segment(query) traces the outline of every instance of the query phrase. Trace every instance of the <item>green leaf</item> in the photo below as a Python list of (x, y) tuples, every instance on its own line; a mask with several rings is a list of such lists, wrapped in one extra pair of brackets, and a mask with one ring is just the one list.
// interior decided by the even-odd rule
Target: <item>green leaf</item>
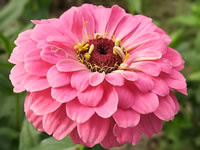
[(33, 147), (39, 144), (40, 137), (40, 133), (25, 119), (23, 125), (22, 130), (20, 134), (20, 138), (19, 149), (22, 150), (28, 150)]
[(1, 127), (0, 130), (0, 137), (3, 136), (3, 137), (7, 137), (11, 139), (16, 138), (19, 136), (19, 132), (11, 128), (5, 127)]
[(199, 20), (196, 16), (192, 15), (189, 15), (185, 16), (178, 16), (171, 19), (170, 20), (171, 23), (181, 24), (182, 25), (196, 27), (194, 26), (198, 26), (198, 20)]
[(74, 146), (76, 145), (71, 141), (69, 137), (67, 137), (64, 139), (59, 141), (51, 137), (49, 138), (48, 138), (42, 141), (39, 146), (37, 146), (29, 150), (76, 150), (74, 149), (78, 146)]
[(194, 72), (196, 73), (192, 73), (188, 78), (189, 80), (194, 81), (200, 81), (200, 72)]
[(130, 13), (134, 14), (135, 12), (140, 13), (142, 13), (142, 0), (127, 0), (129, 11)]
[(8, 7), (3, 7), (5, 8), (1, 11), (0, 12), (0, 31), (3, 31), (12, 25), (22, 13), (25, 5), (28, 1), (29, 0), (11, 0), (7, 6)]
[(12, 51), (10, 46), (10, 42), (8, 38), (6, 37), (1, 33), (0, 34), (0, 43), (3, 43), (0, 45), (3, 45), (3, 47), (7, 53), (9, 56), (11, 51)]

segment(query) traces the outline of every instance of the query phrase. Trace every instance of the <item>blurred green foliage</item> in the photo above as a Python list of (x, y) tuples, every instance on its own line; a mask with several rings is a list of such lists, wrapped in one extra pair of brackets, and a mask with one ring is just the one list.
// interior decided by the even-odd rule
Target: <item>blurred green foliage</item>
[[(63, 1), (55, 0), (0, 0), (0, 99), (0, 150), (70, 150), (66, 147), (72, 147), (75, 145), (67, 138), (61, 141), (57, 141), (43, 133), (40, 133), (33, 128), (24, 117), (23, 106), (25, 93), (19, 94), (14, 94), (12, 90), (12, 86), (9, 80), (9, 72), (12, 66), (7, 60), (15, 45), (13, 43), (19, 33), (25, 30), (34, 27), (30, 20), (53, 17), (57, 17), (68, 8), (74, 5), (80, 5), (85, 2), (97, 4), (102, 4), (108, 7), (117, 4), (125, 8), (127, 12), (136, 14), (141, 13), (153, 18), (154, 22), (166, 30), (173, 40), (170, 46), (178, 50), (182, 55), (185, 61), (185, 68), (183, 72), (187, 79), (189, 95), (187, 97), (177, 93), (181, 108), (180, 113), (176, 116), (174, 121), (170, 122), (164, 124), (164, 130), (159, 134), (150, 139), (145, 141), (142, 147), (137, 147), (134, 149), (153, 150), (196, 150), (200, 149), (200, 0), (169, 0), (165, 1), (155, 0), (127, 0), (123, 1), (117, 0), (111, 0), (107, 1), (99, 0), (80, 0), (76, 1), (68, 0)], [(126, 149), (132, 149), (129, 145)]]

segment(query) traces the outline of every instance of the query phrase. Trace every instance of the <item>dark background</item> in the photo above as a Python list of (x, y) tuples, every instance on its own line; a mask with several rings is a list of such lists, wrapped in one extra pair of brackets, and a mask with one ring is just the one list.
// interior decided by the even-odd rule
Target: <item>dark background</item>
[(66, 147), (73, 145), (68, 138), (62, 141), (56, 141), (45, 134), (38, 133), (24, 118), (23, 105), (25, 93), (19, 94), (14, 94), (12, 91), (12, 86), (8, 78), (9, 72), (12, 65), (7, 62), (7, 60), (14, 46), (13, 42), (19, 33), (34, 26), (30, 21), (32, 19), (41, 19), (55, 17), (59, 17), (61, 14), (72, 6), (79, 6), (84, 3), (91, 3), (99, 5), (103, 5), (110, 8), (113, 4), (117, 4), (124, 8), (128, 13), (137, 14), (143, 14), (152, 18), (154, 23), (162, 28), (170, 35), (173, 40), (170, 46), (178, 50), (185, 60), (185, 68), (182, 72), (187, 79), (189, 96), (184, 96), (181, 94), (176, 93), (181, 106), (180, 113), (176, 116), (174, 121), (164, 123), (164, 127), (162, 132), (150, 139), (145, 138), (135, 147), (127, 146), (123, 149), (154, 150), (200, 150), (200, 0), (0, 0), (0, 150), (67, 150)]

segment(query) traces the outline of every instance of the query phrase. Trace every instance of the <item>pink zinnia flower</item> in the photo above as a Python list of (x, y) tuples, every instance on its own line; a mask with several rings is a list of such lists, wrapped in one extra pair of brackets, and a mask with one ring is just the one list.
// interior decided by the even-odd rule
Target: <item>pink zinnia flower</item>
[(179, 105), (176, 98), (173, 93), (173, 89), (187, 95), (185, 78), (179, 71), (184, 68), (184, 63), (179, 53), (167, 45), (172, 41), (162, 29), (153, 24), (150, 18), (140, 15), (131, 15), (126, 13), (123, 9), (116, 5), (111, 8), (86, 4), (80, 7), (74, 7), (65, 12), (61, 17), (47, 20), (33, 21), (35, 27), (20, 34), (15, 43), (17, 45), (12, 54), (9, 61), (15, 65), (11, 71), (10, 78), (14, 87), (14, 92), (21, 92), (25, 90), (28, 92), (25, 102), (25, 112), (28, 119), (38, 130), (43, 131), (53, 136), (59, 140), (69, 135), (73, 141), (91, 147), (96, 144), (100, 144), (105, 148), (117, 146), (128, 143), (135, 145), (140, 139), (143, 132), (148, 138), (162, 129), (162, 121), (173, 120), (174, 116), (179, 110)]

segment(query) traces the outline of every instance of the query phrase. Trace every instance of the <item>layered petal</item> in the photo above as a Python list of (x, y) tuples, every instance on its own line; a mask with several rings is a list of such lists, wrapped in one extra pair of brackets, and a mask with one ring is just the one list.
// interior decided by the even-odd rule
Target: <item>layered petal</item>
[(115, 120), (118, 126), (124, 128), (133, 127), (137, 125), (139, 123), (140, 119), (140, 114), (131, 109), (122, 109), (118, 108), (117, 112), (113, 115), (113, 117)]
[(128, 68), (129, 69), (137, 71), (141, 71), (149, 75), (154, 76), (158, 76), (160, 74), (161, 70), (159, 66), (159, 65), (154, 62), (150, 61), (146, 61), (142, 62), (136, 62), (131, 64)]
[(55, 67), (57, 66), (52, 66), (54, 67), (51, 67), (47, 73), (47, 79), (49, 83), (50, 86), (53, 87), (60, 87), (66, 85), (68, 85), (69, 84), (71, 80), (70, 75), (69, 73), (65, 73), (58, 71), (59, 70)]
[(105, 77), (106, 81), (110, 83), (111, 85), (116, 86), (122, 86), (124, 83), (124, 79), (120, 73), (121, 72), (113, 72), (111, 73), (106, 75)]
[(57, 69), (62, 72), (70, 72), (84, 70), (88, 69), (86, 67), (86, 66), (75, 60), (67, 59), (59, 61), (56, 65)]
[(138, 126), (130, 128), (122, 128), (116, 125), (115, 124), (114, 130), (114, 134), (117, 138), (117, 141), (121, 144), (130, 143), (128, 144), (136, 145), (139, 141), (141, 138), (142, 130), (140, 126)]
[(41, 77), (32, 75), (28, 75), (24, 78), (24, 82), (21, 83), (24, 83), (24, 87), (27, 91), (32, 92), (41, 91), (50, 87), (50, 86), (46, 78), (47, 77)]
[(162, 127), (162, 120), (161, 120), (158, 118), (153, 114), (149, 114), (145, 115), (142, 115), (140, 123), (141, 123), (143, 130), (144, 134), (148, 137), (150, 138), (154, 133), (157, 133), (161, 131)]
[(89, 84), (92, 86), (96, 86), (100, 84), (104, 81), (105, 75), (104, 71), (103, 73), (95, 72), (93, 73), (89, 76)]
[(77, 125), (78, 133), (80, 137), (85, 143), (91, 147), (102, 141), (106, 135), (108, 131), (110, 123), (110, 120), (108, 119), (104, 119), (95, 115), (93, 117), (86, 122), (82, 124), (79, 124)]
[(73, 73), (71, 77), (71, 85), (72, 87), (77, 89), (78, 91), (83, 92), (89, 85), (89, 77), (91, 73), (92, 72), (90, 72), (87, 70), (83, 71), (81, 71)]
[(37, 115), (30, 109), (30, 105), (32, 100), (31, 99), (30, 95), (29, 93), (26, 97), (24, 105), (24, 111), (28, 121), (33, 124), (34, 127), (38, 129), (38, 130), (42, 132), (43, 131), (44, 131), (42, 123), (43, 116)]
[(137, 91), (135, 91), (134, 94), (134, 103), (132, 107), (131, 108), (136, 111), (142, 114), (147, 114), (155, 111), (160, 105), (159, 106), (159, 101), (157, 95), (153, 93), (150, 92), (144, 93)]
[(137, 72), (137, 77), (139, 78), (135, 81), (134, 82), (134, 83), (137, 87), (138, 88), (142, 91), (145, 92), (152, 90), (154, 87), (154, 83), (151, 77), (147, 75), (146, 75), (143, 73), (141, 73)]
[(104, 92), (104, 88), (100, 85), (96, 87), (89, 86), (85, 91), (81, 92), (78, 93), (78, 98), (80, 103), (87, 106), (97, 106), (101, 100), (103, 96)]
[(77, 100), (74, 100), (70, 102), (66, 103), (66, 110), (67, 114), (71, 120), (76, 121), (78, 123), (83, 123), (87, 121), (92, 117), (95, 112), (94, 108), (92, 107), (85, 106), (79, 103), (80, 102), (76, 99)]
[(110, 127), (107, 133), (107, 134), (101, 143), (101, 144), (103, 147), (108, 149), (112, 147), (118, 147), (122, 145), (117, 141), (117, 139), (114, 134), (113, 131), (113, 129), (115, 125), (115, 121), (112, 121), (111, 119), (110, 123)]
[(13, 86), (14, 86), (14, 92), (21, 92), (25, 90), (24, 87), (24, 82), (23, 84), (24, 79), (27, 75), (27, 73), (24, 68), (24, 64), (22, 63), (18, 63), (20, 64), (15, 65), (12, 69), (10, 74), (9, 77), (11, 81)]
[(51, 93), (52, 97), (57, 101), (61, 103), (65, 103), (70, 101), (74, 99), (77, 95), (77, 90), (73, 89), (70, 85), (68, 85), (64, 86), (55, 88), (52, 88)]
[(152, 91), (153, 92), (161, 96), (165, 96), (169, 94), (169, 88), (166, 83), (162, 78), (156, 77), (158, 78), (153, 78), (154, 83), (154, 87)]
[(67, 58), (68, 57), (68, 53), (63, 49), (59, 47), (53, 46), (47, 46), (43, 48), (40, 54), (41, 58), (42, 59), (47, 62), (51, 64), (55, 64), (59, 61)]
[(25, 67), (26, 71), (32, 74), (32, 75), (45, 76), (52, 65), (46, 62), (41, 59), (40, 54), (41, 50), (40, 49), (36, 49), (34, 50), (33, 50), (29, 52), (25, 55)]
[(105, 33), (107, 24), (111, 13), (111, 10), (107, 8), (104, 8), (103, 6), (99, 6), (95, 8), (95, 12), (93, 9), (92, 13), (93, 13), (96, 24), (95, 25), (96, 33), (100, 33), (103, 34)]
[(116, 91), (114, 87), (107, 87), (109, 88), (105, 90), (104, 93), (104, 94), (101, 101), (97, 107), (95, 107), (95, 110), (98, 115), (103, 118), (108, 118), (114, 114), (117, 110), (118, 102), (118, 96)]
[(58, 102), (53, 99), (50, 94), (50, 89), (48, 89), (43, 91), (37, 92), (32, 92), (30, 95), (30, 109), (37, 115), (44, 115), (55, 111), (56, 110), (60, 107), (61, 103)]
[(165, 97), (160, 97), (159, 100), (159, 107), (157, 109), (154, 113), (159, 119), (166, 121), (173, 120), (174, 118), (175, 113), (176, 115), (176, 107), (174, 102), (172, 98), (169, 95)]
[(124, 16), (126, 15), (125, 11), (123, 11), (125, 10), (116, 5), (115, 5), (111, 8), (111, 12), (110, 17), (109, 19), (106, 27), (106, 31), (107, 35), (106, 36), (107, 38), (111, 38), (118, 24), (123, 17)]
[(50, 136), (52, 133), (54, 137), (58, 140), (60, 140), (67, 136), (76, 126), (76, 123), (74, 121), (70, 120), (66, 114), (65, 109), (65, 105), (62, 105), (60, 108), (55, 111), (44, 116), (43, 121), (43, 127), (46, 133), (47, 132)]
[(135, 99), (133, 91), (127, 86), (129, 85), (125, 85), (120, 87), (115, 87), (115, 89), (116, 89), (119, 100), (119, 107), (124, 108), (126, 109), (131, 107), (134, 103), (134, 97)]

